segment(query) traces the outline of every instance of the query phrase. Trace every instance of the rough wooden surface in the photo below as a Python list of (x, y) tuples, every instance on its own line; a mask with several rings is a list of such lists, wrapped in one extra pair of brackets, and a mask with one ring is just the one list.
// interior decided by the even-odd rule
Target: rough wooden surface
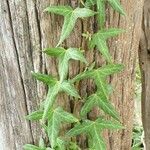
[(144, 5), (143, 17), (142, 26), (142, 34), (141, 38), (139, 51), (140, 63), (141, 70), (142, 76), (142, 118), (144, 129), (145, 134), (145, 138), (146, 150), (149, 150), (150, 148), (150, 4), (149, 0), (145, 0)]
[[(45, 94), (47, 90), (42, 84), (32, 79), (31, 74), (30, 75), (31, 70), (46, 73), (51, 73), (56, 74), (57, 72), (56, 68), (57, 62), (53, 59), (47, 57), (40, 51), (44, 48), (50, 46), (55, 46), (58, 41), (62, 25), (62, 18), (59, 16), (43, 14), (44, 7), (45, 8), (51, 4), (68, 4), (74, 7), (78, 5), (76, 0), (56, 0), (58, 1), (50, 0), (0, 0), (0, 54), (0, 89), (1, 93), (0, 102), (0, 150), (22, 150), (22, 145), (26, 143), (37, 143), (41, 132), (37, 123), (29, 123), (23, 117), (37, 108), (39, 103), (45, 98)], [(142, 0), (131, 0), (125, 1), (121, 0), (127, 14), (127, 17), (122, 17), (110, 9), (107, 10), (107, 21), (106, 25), (109, 27), (119, 27), (128, 31), (124, 34), (110, 41), (110, 50), (114, 58), (116, 63), (122, 63), (125, 65), (125, 69), (123, 73), (111, 77), (110, 80), (115, 89), (112, 98), (114, 104), (121, 114), (122, 122), (126, 127), (126, 129), (122, 131), (114, 133), (106, 132), (105, 134), (108, 145), (108, 150), (130, 150), (131, 141), (133, 112), (133, 92), (134, 84), (135, 66), (139, 41), (140, 35), (140, 27), (142, 7)], [(90, 20), (78, 21), (74, 30), (70, 37), (70, 40), (64, 41), (64, 46), (75, 47), (82, 47), (86, 50), (86, 54), (90, 62), (95, 60), (98, 64), (102, 64), (104, 61), (98, 55), (100, 54), (94, 54), (87, 50), (87, 46), (81, 34), (86, 31), (93, 32), (96, 30), (95, 23), (93, 19)], [(77, 113), (81, 104), (79, 103), (73, 104), (66, 96), (62, 95), (59, 99), (59, 104), (63, 105), (68, 110), (72, 109), (76, 113)], [(90, 92), (93, 88), (92, 83), (88, 81), (80, 84), (81, 89), (80, 94), (84, 95)], [(82, 64), (76, 63), (73, 62), (70, 66), (70, 78), (81, 70), (82, 70)], [(77, 139), (84, 149), (85, 149), (85, 143), (81, 142), (81, 138)]]

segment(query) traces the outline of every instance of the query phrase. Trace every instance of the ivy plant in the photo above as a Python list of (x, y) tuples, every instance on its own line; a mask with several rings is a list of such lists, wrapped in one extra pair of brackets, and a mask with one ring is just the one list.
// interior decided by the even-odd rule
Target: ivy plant
[[(56, 58), (58, 62), (58, 76), (44, 74), (32, 72), (33, 77), (42, 82), (48, 86), (48, 91), (46, 99), (42, 103), (38, 111), (33, 112), (26, 117), (27, 120), (35, 121), (39, 121), (47, 136), (49, 140), (47, 143), (44, 139), (40, 138), (39, 145), (26, 144), (23, 148), (26, 150), (73, 150), (80, 149), (78, 145), (72, 141), (71, 142), (71, 137), (75, 137), (81, 134), (86, 135), (88, 140), (88, 149), (93, 150), (106, 150), (106, 144), (102, 134), (105, 129), (113, 130), (116, 129), (124, 129), (120, 122), (120, 118), (118, 113), (115, 108), (109, 100), (109, 96), (112, 90), (111, 85), (108, 84), (107, 79), (109, 76), (119, 72), (123, 70), (123, 64), (114, 64), (110, 54), (109, 49), (107, 45), (107, 39), (116, 36), (125, 30), (114, 28), (105, 29), (105, 8), (107, 2), (111, 7), (120, 14), (125, 15), (125, 13), (119, 1), (117, 0), (86, 0), (86, 3), (82, 1), (83, 7), (78, 7), (74, 9), (69, 6), (50, 6), (45, 9), (45, 13), (53, 13), (57, 15), (61, 15), (64, 19), (64, 22), (58, 43), (56, 47), (52, 47), (44, 49), (43, 52), (48, 56)], [(89, 49), (97, 49), (104, 58), (108, 64), (101, 67), (97, 67), (93, 64), (90, 66), (84, 55), (84, 51), (79, 48), (70, 47), (66, 49), (61, 46), (64, 41), (68, 38), (72, 31), (76, 23), (77, 19), (81, 19), (91, 17), (95, 17), (93, 16), (97, 16), (99, 30), (88, 38), (89, 34), (87, 37), (89, 45)], [(58, 98), (59, 93), (65, 93), (69, 96), (74, 97), (74, 100), (83, 101), (83, 97), (80, 96), (77, 89), (75, 88), (75, 84), (80, 81), (85, 79), (92, 79), (96, 86), (96, 90), (90, 95), (86, 97), (83, 105), (80, 111), (80, 115), (78, 118), (73, 114), (66, 111), (56, 103)], [(72, 79), (68, 78), (69, 62), (72, 60), (79, 61), (85, 64), (85, 70), (74, 77)], [(101, 111), (102, 109), (104, 115), (99, 115), (96, 120), (87, 119), (87, 115), (97, 105)], [(70, 124), (72, 128), (63, 135), (60, 135), (61, 128), (62, 124)], [(94, 5), (97, 7), (96, 11), (91, 10)], [(106, 115), (109, 115), (111, 119), (107, 119)]]

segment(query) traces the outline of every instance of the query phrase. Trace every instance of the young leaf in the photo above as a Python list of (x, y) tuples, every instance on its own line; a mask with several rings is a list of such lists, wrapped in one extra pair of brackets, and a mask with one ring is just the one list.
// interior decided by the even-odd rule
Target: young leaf
[(41, 136), (39, 142), (39, 147), (44, 149), (45, 148), (45, 144), (43, 138)]
[(74, 10), (69, 6), (51, 6), (47, 7), (44, 11), (46, 11), (50, 13), (58, 14), (59, 15), (66, 16), (67, 14), (72, 12)]
[(34, 121), (42, 119), (43, 113), (44, 112), (40, 110), (38, 111), (33, 112), (25, 117), (27, 118), (25, 119)]
[(48, 55), (51, 56), (58, 57), (64, 54), (66, 50), (65, 49), (60, 47), (55, 47), (57, 48), (47, 48), (43, 51)]
[(44, 111), (42, 119), (45, 120), (48, 115), (49, 110), (50, 110), (53, 105), (53, 104), (55, 101), (57, 95), (60, 89), (60, 84), (58, 81), (53, 87), (49, 88), (49, 89), (45, 103), (44, 107)]
[(120, 0), (108, 0), (109, 4), (111, 5), (113, 9), (120, 13), (120, 14), (125, 15), (125, 13), (119, 1)]
[(57, 79), (50, 75), (43, 74), (39, 73), (36, 73), (32, 72), (32, 76), (38, 80), (43, 82), (44, 83), (48, 85), (54, 85), (56, 83)]
[(23, 146), (23, 149), (26, 150), (45, 150), (45, 147), (44, 149), (36, 146), (35, 145), (27, 144)]
[(61, 90), (67, 93), (71, 96), (78, 98), (80, 98), (80, 97), (77, 91), (73, 85), (67, 81), (63, 81), (65, 82), (62, 82), (61, 86)]

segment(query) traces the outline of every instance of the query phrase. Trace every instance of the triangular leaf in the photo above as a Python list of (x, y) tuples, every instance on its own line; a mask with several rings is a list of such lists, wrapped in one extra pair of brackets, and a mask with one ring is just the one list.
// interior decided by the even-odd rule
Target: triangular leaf
[(66, 50), (64, 48), (60, 47), (55, 47), (57, 48), (48, 48), (44, 49), (44, 51), (47, 55), (51, 56), (58, 57), (64, 54)]
[(32, 76), (38, 80), (43, 82), (44, 83), (48, 85), (54, 85), (56, 83), (57, 79), (54, 77), (53, 76), (44, 74), (32, 72)]
[(125, 13), (119, 1), (120, 0), (108, 0), (109, 4), (113, 7), (113, 9), (120, 13), (120, 14), (125, 15)]
[(39, 141), (39, 147), (44, 149), (45, 147), (45, 143), (42, 137), (41, 137)]
[(50, 6), (46, 8), (45, 11), (47, 11), (47, 12), (56, 14), (66, 16), (67, 14), (72, 12), (74, 10), (69, 6)]
[(77, 91), (73, 85), (67, 81), (64, 81), (61, 85), (61, 90), (67, 93), (71, 96), (78, 98), (80, 98), (80, 97)]
[(96, 4), (96, 0), (86, 0), (85, 5), (85, 7), (89, 8), (94, 5)]

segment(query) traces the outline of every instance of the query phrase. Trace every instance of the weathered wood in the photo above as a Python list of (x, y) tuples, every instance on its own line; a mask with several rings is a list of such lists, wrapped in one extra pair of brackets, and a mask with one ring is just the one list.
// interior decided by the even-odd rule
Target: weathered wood
[(139, 51), (140, 65), (142, 76), (142, 118), (144, 129), (145, 136), (145, 140), (146, 150), (149, 150), (150, 148), (150, 4), (149, 0), (145, 0), (144, 5), (143, 17), (142, 26), (142, 34), (141, 38)]
[[(41, 132), (37, 123), (30, 123), (25, 120), (24, 116), (37, 108), (40, 102), (45, 98), (46, 88), (40, 83), (32, 79), (31, 74), (30, 75), (31, 70), (40, 72), (57, 74), (57, 70), (56, 67), (57, 63), (54, 59), (50, 59), (41, 52), (42, 49), (49, 46), (55, 46), (58, 41), (63, 22), (62, 17), (54, 15), (48, 15), (42, 12), (49, 4), (68, 4), (74, 7), (78, 6), (77, 1), (73, 0), (69, 1), (61, 0), (53, 1), (55, 0), (0, 0), (0, 47), (1, 51), (0, 60), (2, 65), (0, 65), (0, 79), (1, 85), (0, 89), (1, 93), (0, 106), (0, 112), (1, 116), (0, 121), (0, 146), (1, 150), (22, 150), (22, 145), (26, 143), (37, 143)], [(115, 90), (112, 97), (112, 101), (121, 114), (122, 122), (126, 127), (126, 130), (114, 133), (107, 132), (105, 133), (108, 145), (108, 150), (130, 150), (131, 141), (133, 112), (133, 91), (134, 85), (135, 65), (140, 35), (140, 27), (142, 7), (142, 0), (137, 1), (135, 0), (130, 0), (126, 1), (121, 1), (127, 13), (127, 17), (122, 17), (110, 9), (107, 10), (107, 27), (119, 27), (127, 30), (127, 33), (123, 34), (117, 38), (110, 40), (110, 50), (114, 58), (116, 63), (123, 63), (125, 66), (123, 73), (114, 76), (110, 78), (110, 82), (114, 86)], [(91, 32), (95, 32), (96, 28), (96, 22), (92, 19), (88, 20), (78, 21), (74, 30), (69, 39), (64, 42), (64, 46), (73, 47), (81, 47), (86, 50), (86, 56), (90, 62), (96, 61), (97, 65), (103, 64), (104, 60), (97, 53), (95, 54), (88, 50), (85, 40), (81, 35), (82, 33), (87, 31)], [(66, 96), (62, 95), (59, 99), (59, 104), (68, 110), (72, 109), (75, 113), (79, 112), (81, 104), (79, 103), (73, 104)], [(81, 92), (80, 90), (81, 95), (87, 94), (93, 90), (93, 87), (91, 81), (84, 81), (80, 84)], [(82, 70), (82, 64), (73, 62), (70, 66), (70, 78)], [(79, 142), (83, 149), (85, 149), (86, 144), (79, 138)]]

